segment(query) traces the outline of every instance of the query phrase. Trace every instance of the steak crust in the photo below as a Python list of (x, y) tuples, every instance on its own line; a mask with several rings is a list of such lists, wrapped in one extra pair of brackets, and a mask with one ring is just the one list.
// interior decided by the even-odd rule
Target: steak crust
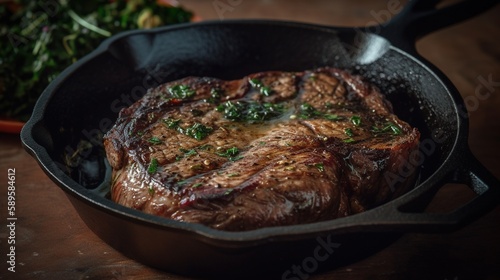
[(211, 78), (190, 77), (164, 84), (149, 90), (143, 98), (121, 111), (115, 124), (103, 139), (108, 160), (113, 169), (111, 192), (111, 199), (120, 204), (145, 212), (184, 222), (199, 223), (221, 230), (242, 231), (265, 227), (317, 222), (359, 213), (391, 200), (411, 188), (413, 175), (405, 174), (405, 180), (392, 180), (419, 145), (419, 132), (393, 114), (391, 105), (375, 87), (343, 70), (331, 68), (322, 68), (311, 71), (299, 72), (264, 72), (250, 75), (239, 80), (227, 81)]

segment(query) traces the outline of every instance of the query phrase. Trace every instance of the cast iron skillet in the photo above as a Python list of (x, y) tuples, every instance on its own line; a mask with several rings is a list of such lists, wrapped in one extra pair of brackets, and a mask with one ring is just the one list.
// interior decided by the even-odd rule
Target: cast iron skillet
[[(472, 155), (467, 145), (467, 115), (463, 101), (455, 88), (445, 76), (416, 53), (414, 46), (415, 39), (429, 32), (475, 15), (494, 5), (496, 0), (462, 2), (439, 10), (434, 8), (437, 1), (410, 1), (402, 12), (387, 24), (365, 28), (338, 28), (290, 22), (253, 20), (222, 21), (180, 25), (146, 31), (134, 31), (121, 34), (107, 40), (93, 52), (64, 71), (42, 94), (31, 118), (22, 130), (21, 137), (26, 150), (36, 158), (44, 171), (63, 189), (83, 220), (100, 238), (125, 255), (154, 267), (185, 274), (217, 275), (234, 272), (275, 270), (284, 278), (293, 277), (292, 264), (307, 265), (308, 272), (319, 267), (329, 267), (354, 261), (387, 245), (399, 234), (406, 232), (439, 232), (455, 229), (466, 224), (495, 206), (500, 195), (499, 183)], [(365, 78), (379, 87), (391, 100), (398, 115), (422, 132), (420, 158), (411, 159), (399, 175), (403, 179), (413, 167), (418, 169), (420, 180), (413, 190), (397, 199), (361, 214), (333, 220), (303, 225), (265, 228), (243, 232), (227, 232), (215, 230), (202, 225), (182, 223), (146, 214), (113, 203), (103, 194), (109, 185), (109, 173), (99, 136), (110, 128), (120, 109), (142, 96), (147, 88), (190, 75), (234, 79), (256, 72), (269, 70), (300, 71), (324, 66), (331, 66), (346, 69)], [(421, 213), (439, 188), (449, 182), (465, 183), (478, 195), (471, 202), (447, 214)], [(92, 147), (83, 148), (82, 143), (91, 143)]]

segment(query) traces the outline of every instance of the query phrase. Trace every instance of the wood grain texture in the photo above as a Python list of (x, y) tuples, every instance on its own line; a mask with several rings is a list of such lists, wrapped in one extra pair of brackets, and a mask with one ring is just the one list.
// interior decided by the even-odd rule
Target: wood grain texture
[[(17, 135), (0, 134), (0, 179), (1, 223), (0, 237), (1, 253), (0, 279), (192, 279), (153, 269), (126, 258), (96, 237), (80, 219), (63, 192), (47, 177), (34, 160), (22, 148)], [(312, 280), (347, 279), (500, 279), (500, 207), (496, 207), (493, 211), (467, 226), (455, 232), (440, 234), (406, 234), (389, 247), (365, 259), (351, 265), (331, 270), (327, 269), (307, 278)], [(474, 101), (476, 91), (484, 79), (496, 82), (488, 96), (477, 101), (476, 106), (470, 108), (470, 147), (474, 154), (496, 177), (500, 178), (500, 57), (500, 4), (493, 9), (473, 19), (433, 33), (417, 42), (418, 51), (447, 75), (456, 86), (464, 98)], [(339, 26), (365, 26), (374, 20), (373, 14), (388, 8), (386, 0), (341, 1), (319, 0), (310, 1), (292, 0), (238, 0), (231, 3), (242, 2), (223, 14), (224, 18), (262, 18), (299, 21)], [(8, 168), (16, 168), (17, 203), (16, 256), (17, 266), (15, 275), (7, 271), (6, 260), (7, 246), (6, 242), (7, 232), (4, 225), (6, 214), (6, 174)], [(474, 196), (468, 189), (458, 185), (448, 185), (440, 191), (429, 207), (429, 211), (441, 212), (453, 209)], [(219, 18), (212, 1), (198, 0), (179, 1), (206, 20)], [(229, 0), (219, 0), (227, 4)]]

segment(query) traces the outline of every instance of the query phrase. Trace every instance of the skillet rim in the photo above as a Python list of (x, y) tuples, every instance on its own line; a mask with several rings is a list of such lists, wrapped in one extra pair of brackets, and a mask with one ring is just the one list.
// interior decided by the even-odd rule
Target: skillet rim
[[(438, 184), (453, 170), (458, 167), (452, 159), (457, 158), (456, 154), (467, 147), (467, 121), (458, 112), (458, 106), (464, 102), (454, 86), (442, 72), (417, 54), (413, 54), (390, 44), (389, 49), (412, 60), (433, 76), (446, 91), (453, 107), (453, 114), (457, 122), (457, 130), (454, 135), (453, 144), (443, 161), (439, 166), (428, 178), (403, 195), (384, 204), (361, 213), (331, 220), (306, 224), (262, 228), (248, 231), (238, 231), (234, 232), (218, 230), (203, 225), (176, 221), (141, 212), (118, 204), (97, 195), (77, 183), (56, 166), (45, 146), (37, 142), (33, 134), (35, 129), (44, 129), (43, 125), (46, 109), (53, 95), (67, 78), (75, 73), (79, 68), (107, 51), (114, 42), (129, 36), (141, 34), (157, 34), (201, 26), (248, 25), (264, 25), (306, 29), (332, 33), (353, 32), (357, 28), (336, 27), (290, 21), (266, 20), (241, 20), (209, 21), (194, 23), (188, 23), (146, 30), (136, 30), (123, 32), (106, 39), (93, 51), (66, 69), (44, 90), (36, 104), (32, 116), (23, 128), (21, 134), (22, 143), (26, 150), (35, 158), (42, 169), (66, 194), (70, 194), (80, 201), (88, 204), (117, 217), (141, 224), (174, 231), (182, 231), (197, 235), (198, 239), (208, 243), (218, 243), (222, 242), (226, 245), (252, 245), (269, 242), (273, 240), (296, 240), (328, 233), (358, 232), (368, 225), (375, 225), (371, 221), (363, 218), (371, 216), (374, 212), (387, 213), (395, 206), (400, 206), (409, 201), (415, 196), (428, 191)], [(378, 34), (363, 32), (384, 38)], [(389, 225), (379, 224), (380, 228)], [(383, 231), (391, 229), (379, 229)]]

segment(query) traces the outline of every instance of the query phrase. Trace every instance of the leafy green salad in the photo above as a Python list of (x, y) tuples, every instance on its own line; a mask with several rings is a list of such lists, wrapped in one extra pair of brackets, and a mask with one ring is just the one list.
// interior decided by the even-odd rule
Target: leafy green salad
[(167, 0), (160, 1), (150, 0), (99, 0), (85, 1), (67, 0), (44, 0), (38, 1), (19, 0), (15, 1), (0, 1), (0, 35), (1, 39), (0, 56), (0, 118), (26, 121), (30, 116), (35, 103), (41, 93), (58, 74), (73, 63), (96, 48), (104, 39), (122, 31), (140, 28), (151, 28), (171, 24), (189, 22), (194, 14)]

